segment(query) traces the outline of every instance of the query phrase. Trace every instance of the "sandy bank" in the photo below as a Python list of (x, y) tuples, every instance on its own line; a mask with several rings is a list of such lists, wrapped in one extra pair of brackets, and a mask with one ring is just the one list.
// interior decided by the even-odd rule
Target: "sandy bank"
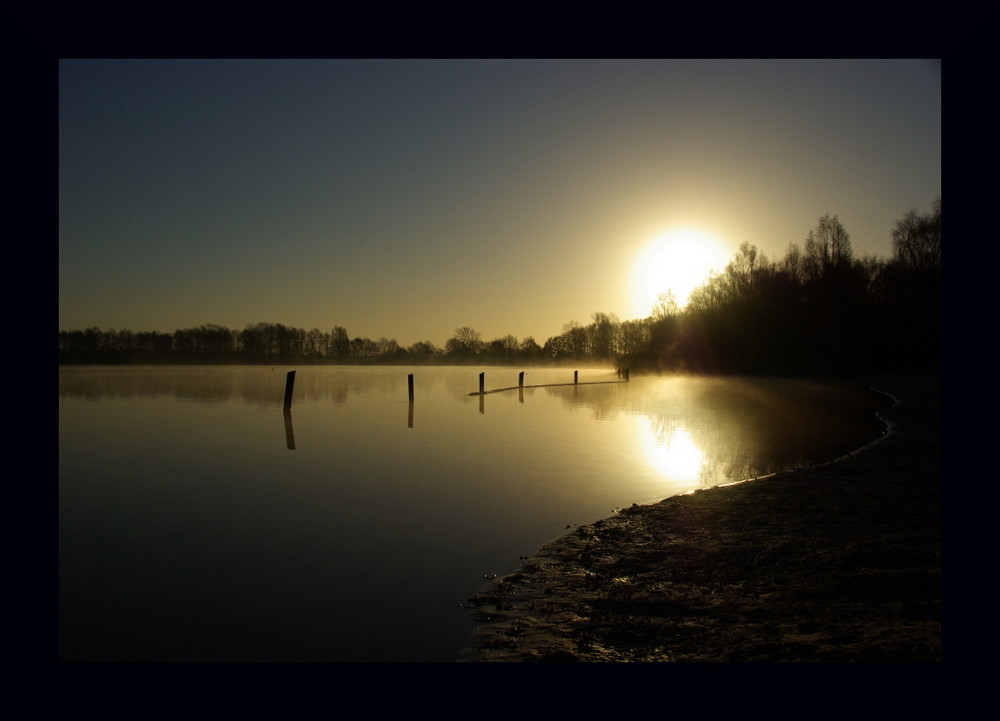
[(741, 484), (707, 490), (625, 510), (608, 519), (577, 528), (543, 547), (515, 573), (488, 583), (473, 599), (480, 624), (459, 660), (468, 661), (940, 661), (940, 470), (940, 377), (937, 373), (871, 378), (870, 384), (899, 400), (883, 414), (892, 431), (878, 441), (832, 463)]

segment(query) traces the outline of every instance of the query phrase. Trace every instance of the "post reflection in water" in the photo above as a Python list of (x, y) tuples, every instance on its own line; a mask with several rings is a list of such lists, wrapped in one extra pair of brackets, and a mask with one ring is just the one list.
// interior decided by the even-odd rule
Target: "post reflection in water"
[(285, 407), (283, 410), (284, 421), (286, 440), (286, 448), (289, 450), (295, 450), (295, 442), (292, 421), (291, 412), (289, 408)]
[(413, 428), (414, 416), (414, 401), (411, 396), (408, 405), (408, 428)]

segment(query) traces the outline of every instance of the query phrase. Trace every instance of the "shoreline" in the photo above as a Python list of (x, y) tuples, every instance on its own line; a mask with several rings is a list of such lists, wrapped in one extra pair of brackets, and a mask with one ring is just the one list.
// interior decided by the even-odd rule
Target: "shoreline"
[(882, 375), (866, 381), (871, 388), (892, 398), (893, 406), (878, 413), (887, 433), (865, 445), (827, 463), (671, 497), (653, 504), (628, 508), (613, 516), (574, 529), (544, 545), (514, 573), (487, 582), (469, 601), (478, 622), (458, 660), (462, 662), (807, 661), (940, 661), (940, 448), (940, 372)]

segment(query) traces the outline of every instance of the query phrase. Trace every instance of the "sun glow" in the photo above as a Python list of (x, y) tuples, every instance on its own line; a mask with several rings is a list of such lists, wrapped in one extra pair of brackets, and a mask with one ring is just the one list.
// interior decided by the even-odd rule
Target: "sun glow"
[(705, 455), (695, 442), (689, 430), (681, 427), (676, 427), (639, 416), (638, 423), (641, 431), (638, 435), (646, 461), (662, 479), (677, 488), (692, 489), (700, 485), (702, 470), (705, 460)]
[(683, 228), (669, 231), (658, 236), (641, 251), (635, 262), (630, 286), (632, 310), (635, 317), (648, 317), (661, 294), (672, 292), (679, 307), (684, 307), (688, 301), (691, 291), (705, 283), (713, 272), (721, 272), (730, 260), (722, 244), (710, 234), (690, 228)]

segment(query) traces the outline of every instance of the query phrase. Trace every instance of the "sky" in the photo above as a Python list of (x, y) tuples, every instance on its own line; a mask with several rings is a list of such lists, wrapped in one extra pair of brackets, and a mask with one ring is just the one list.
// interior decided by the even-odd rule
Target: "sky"
[(404, 347), (426, 339), (442, 347), (458, 327), (471, 326), (487, 341), (509, 334), (543, 343), (573, 321), (586, 326), (599, 311), (625, 320), (650, 315), (636, 295), (637, 265), (649, 267), (649, 246), (665, 234), (683, 228), (720, 247), (724, 264), (747, 241), (773, 260), (783, 258), (791, 242), (800, 246), (823, 214), (836, 215), (849, 233), (855, 254), (891, 257), (891, 228), (911, 209), (927, 213), (941, 193), (941, 68), (935, 60), (61, 60), (59, 66), (59, 330), (91, 328), (168, 332), (212, 323), (236, 330), (260, 321), (327, 332), (342, 325), (351, 337), (392, 338)]

